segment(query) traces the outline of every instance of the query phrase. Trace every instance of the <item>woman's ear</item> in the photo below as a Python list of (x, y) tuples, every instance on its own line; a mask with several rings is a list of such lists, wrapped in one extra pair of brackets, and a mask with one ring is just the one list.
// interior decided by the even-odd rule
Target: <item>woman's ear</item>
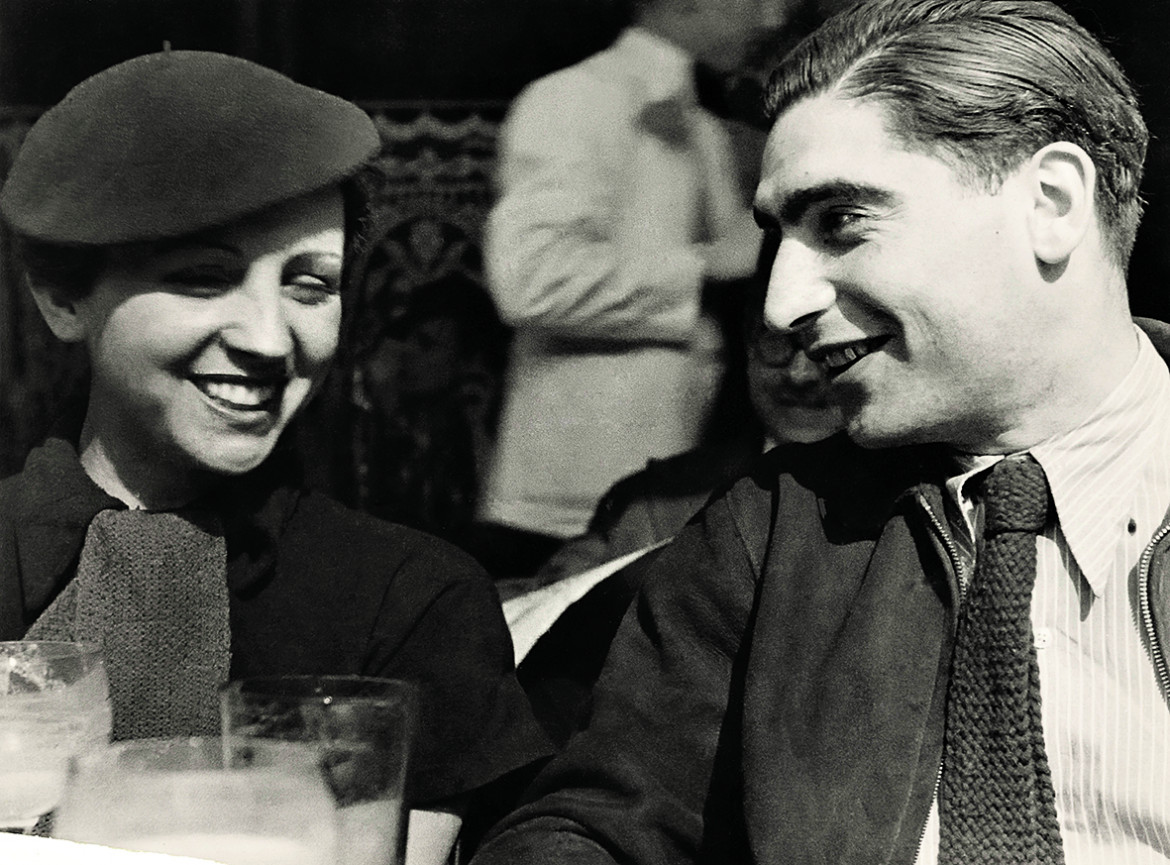
[(57, 338), (68, 343), (81, 341), (85, 335), (84, 323), (78, 313), (77, 301), (58, 287), (45, 285), (29, 279), (28, 285), (39, 310), (50, 329)]
[(1087, 153), (1076, 144), (1061, 141), (1050, 144), (1036, 152), (1030, 160), (1032, 203), (1029, 222), (1034, 253), (1039, 261), (1046, 265), (1058, 265), (1064, 262), (1082, 242), (1095, 221), (1095, 200), (1096, 168)]

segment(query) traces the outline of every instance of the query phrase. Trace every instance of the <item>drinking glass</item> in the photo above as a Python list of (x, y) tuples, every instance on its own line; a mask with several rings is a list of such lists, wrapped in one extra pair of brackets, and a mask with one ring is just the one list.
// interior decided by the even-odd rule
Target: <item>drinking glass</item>
[(320, 762), (336, 806), (337, 836), (337, 862), (341, 865), (401, 865), (405, 852), (406, 816), (403, 799), (407, 763), (415, 724), (416, 700), (414, 685), (396, 680), (354, 676), (279, 676), (244, 679), (230, 684), (220, 691), (224, 738), (234, 743), (273, 740), (309, 743), (318, 749)]
[(68, 761), (72, 756), (110, 741), (111, 714), (106, 673), (99, 648), (91, 644), (51, 641), (0, 641), (0, 828), (7, 831), (28, 832), (57, 805), (64, 785)]
[(186, 738), (127, 740), (73, 759), (65, 792), (55, 818), (54, 837), (132, 850), (208, 859), (228, 865), (334, 865), (334, 808), (314, 751), (294, 743), (256, 742), (237, 747), (216, 736)]

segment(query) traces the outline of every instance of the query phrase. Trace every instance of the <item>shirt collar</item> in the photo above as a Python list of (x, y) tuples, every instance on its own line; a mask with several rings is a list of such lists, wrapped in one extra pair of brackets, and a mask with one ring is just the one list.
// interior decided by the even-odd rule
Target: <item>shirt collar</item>
[(631, 66), (641, 81), (648, 99), (655, 100), (679, 97), (694, 99), (693, 58), (677, 45), (642, 27), (634, 26), (625, 30), (616, 43), (616, 48), (629, 58)]
[[(1095, 595), (1100, 595), (1108, 582), (1116, 539), (1124, 534), (1135, 489), (1159, 443), (1159, 431), (1170, 425), (1170, 372), (1146, 335), (1135, 327), (1139, 346), (1138, 357), (1127, 374), (1090, 416), (1076, 428), (1046, 440), (1028, 450), (1045, 470), (1054, 501), (1060, 529), (1073, 556)], [(973, 507), (963, 488), (965, 482), (1003, 457), (960, 455), (956, 457), (959, 472), (945, 483), (948, 493), (960, 506), (969, 527), (974, 533)]]

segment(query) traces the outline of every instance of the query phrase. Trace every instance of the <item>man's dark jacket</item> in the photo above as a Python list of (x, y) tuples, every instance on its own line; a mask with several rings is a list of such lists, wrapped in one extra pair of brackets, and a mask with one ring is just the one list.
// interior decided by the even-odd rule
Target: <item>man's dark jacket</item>
[[(945, 452), (932, 446), (867, 452), (837, 436), (820, 444), (776, 449), (751, 474), (718, 498), (661, 553), (621, 627), (596, 690), (591, 723), (538, 778), (525, 805), (507, 819), (476, 857), (473, 865), (608, 863), (666, 865), (689, 863), (912, 864), (928, 814), (942, 754), (944, 701), (956, 622), (957, 575), (939, 481), (946, 476)], [(1169, 541), (1160, 530), (1151, 556), (1151, 629), (1159, 646), (1169, 646), (1170, 588), (1165, 573)], [(1165, 359), (1170, 352), (1170, 328), (1142, 321)]]

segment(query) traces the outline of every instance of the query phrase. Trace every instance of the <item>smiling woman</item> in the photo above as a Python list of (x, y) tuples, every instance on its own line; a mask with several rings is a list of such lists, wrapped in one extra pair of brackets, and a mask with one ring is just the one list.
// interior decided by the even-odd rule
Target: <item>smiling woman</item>
[(408, 863), (445, 860), (458, 830), (460, 805), (476, 789), (542, 755), (545, 744), (513, 675), (511, 644), (493, 586), (472, 559), (434, 538), (358, 514), (304, 488), (280, 437), (321, 384), (343, 333), (343, 271), (363, 218), (364, 165), (380, 148), (374, 125), (359, 108), (247, 61), (207, 52), (166, 52), (130, 60), (86, 80), (32, 127), (0, 196), (0, 213), (17, 234), (30, 290), (54, 335), (84, 347), (90, 366), (88, 398), (79, 426), (65, 425), (30, 454), (22, 472), (0, 484), (0, 639), (49, 638), (99, 643), (109, 668), (115, 739), (218, 733), (218, 690), (229, 678), (289, 674), (352, 674), (412, 680), (420, 684), (421, 725), (407, 786), (412, 819)]
[(32, 288), (45, 317), (58, 338), (85, 343), (93, 367), (89, 404), (80, 442), (80, 462), (99, 487), (130, 505), (155, 509), (185, 504), (222, 475), (237, 475), (257, 467), (271, 453), (281, 433), (320, 382), (337, 347), (341, 309), (340, 286), (344, 233), (342, 195), (334, 188), (274, 205), (261, 214), (173, 241), (138, 243), (110, 248), (91, 290), (81, 298), (62, 293), (33, 276)]

